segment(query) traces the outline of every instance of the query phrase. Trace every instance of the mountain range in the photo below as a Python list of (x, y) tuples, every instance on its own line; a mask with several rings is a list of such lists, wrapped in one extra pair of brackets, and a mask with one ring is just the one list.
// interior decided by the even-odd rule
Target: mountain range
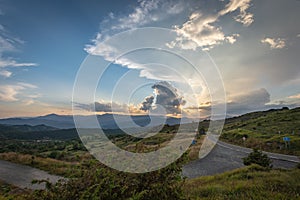
[[(96, 115), (99, 123), (103, 129), (118, 129), (119, 127), (126, 128), (130, 128), (134, 126), (133, 122), (137, 125), (142, 127), (147, 126), (151, 121), (151, 126), (158, 126), (162, 124), (174, 125), (181, 123), (189, 123), (195, 120), (194, 119), (188, 118), (177, 118), (169, 117), (165, 118), (160, 116), (152, 116), (151, 120), (148, 115), (131, 116), (121, 115), (103, 114), (105, 115)], [(74, 120), (72, 115), (65, 115), (49, 114), (49, 115), (34, 117), (24, 117), (12, 118), (0, 119), (0, 124), (11, 125), (27, 125), (34, 126), (43, 125), (59, 129), (66, 129), (75, 128)], [(80, 128), (98, 128), (92, 123), (92, 119), (94, 116), (91, 115), (87, 116), (76, 116), (81, 120)], [(119, 122), (117, 123), (115, 119)]]

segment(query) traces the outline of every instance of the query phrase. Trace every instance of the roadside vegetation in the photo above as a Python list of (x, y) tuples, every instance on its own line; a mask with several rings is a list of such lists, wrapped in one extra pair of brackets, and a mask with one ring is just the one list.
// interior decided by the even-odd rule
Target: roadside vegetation
[(267, 168), (262, 167), (258, 165), (252, 165), (244, 168), (235, 170), (218, 175), (202, 177), (186, 181), (183, 187), (186, 196), (191, 199), (209, 199), (213, 200), (218, 199), (234, 199), (245, 200), (252, 199), (263, 200), (268, 199), (272, 200), (277, 199), (288, 199), (295, 200), (300, 198), (300, 180), (299, 182), (300, 173), (300, 169), (288, 170), (270, 170)]
[(247, 157), (243, 158), (243, 162), (245, 166), (246, 165), (256, 164), (266, 168), (271, 168), (273, 167), (271, 163), (272, 163), (271, 159), (265, 154), (264, 154), (260, 151), (256, 149), (254, 149)]
[[(34, 191), (24, 190), (0, 181), (0, 200), (7, 199), (127, 199), (211, 199), (300, 199), (300, 164), (297, 169), (289, 170), (272, 169), (270, 159), (260, 151), (262, 150), (288, 154), (300, 155), (300, 108), (290, 110), (285, 109), (251, 113), (226, 120), (221, 140), (234, 144), (256, 149), (243, 160), (246, 167), (217, 175), (201, 177), (194, 179), (186, 179), (181, 176), (181, 168), (185, 163), (197, 159), (200, 148), (209, 124), (209, 119), (198, 124), (194, 123), (184, 125), (183, 129), (188, 132), (198, 130), (193, 144), (183, 156), (175, 163), (161, 170), (144, 174), (132, 174), (120, 172), (111, 169), (101, 164), (90, 155), (76, 134), (75, 129), (59, 130), (43, 126), (32, 127), (24, 125), (26, 131), (22, 132), (22, 126), (12, 127), (1, 125), (0, 134), (0, 159), (27, 165), (44, 170), (52, 174), (58, 175), (69, 178), (68, 182), (62, 181), (55, 184), (47, 183), (47, 189)], [(165, 125), (159, 133), (149, 138), (136, 138), (117, 130), (106, 130), (107, 135), (111, 141), (121, 148), (133, 152), (149, 152), (166, 146), (173, 138), (178, 129), (178, 125), (172, 126)], [(283, 136), (291, 139), (290, 143), (284, 143)], [(155, 126), (152, 131), (156, 130)]]
[[(295, 155), (300, 156), (300, 108), (297, 108), (289, 110), (287, 107), (282, 109), (265, 111), (261, 112), (257, 112), (246, 114), (238, 117), (227, 119), (220, 139), (227, 142), (241, 146), (256, 149), (272, 152), (278, 153)], [(286, 137), (290, 138), (290, 142), (286, 142), (282, 139)]]

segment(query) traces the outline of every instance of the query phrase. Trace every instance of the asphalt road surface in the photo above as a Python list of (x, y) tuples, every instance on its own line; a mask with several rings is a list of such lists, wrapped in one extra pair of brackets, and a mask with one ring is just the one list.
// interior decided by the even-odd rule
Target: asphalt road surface
[[(244, 166), (242, 160), (242, 158), (247, 156), (253, 150), (251, 149), (242, 147), (218, 141), (213, 150), (205, 157), (191, 162), (183, 167), (182, 175), (188, 178), (193, 178), (201, 176), (212, 175), (239, 168)], [(294, 156), (264, 152), (272, 159), (273, 168), (283, 168), (287, 169), (294, 168), (300, 161), (298, 157)]]
[(45, 179), (49, 179), (50, 182), (54, 183), (58, 181), (58, 180), (63, 178), (58, 176), (48, 174), (47, 172), (34, 168), (27, 166), (1, 160), (0, 161), (0, 179), (10, 184), (12, 184), (21, 188), (36, 189), (43, 189), (45, 188), (45, 184), (33, 184), (30, 182), (34, 179), (39, 180)]

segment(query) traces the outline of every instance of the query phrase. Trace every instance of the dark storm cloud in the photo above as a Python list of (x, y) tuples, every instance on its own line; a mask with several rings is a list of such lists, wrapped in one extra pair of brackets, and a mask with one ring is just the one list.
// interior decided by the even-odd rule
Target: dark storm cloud
[(154, 101), (154, 96), (150, 96), (146, 97), (144, 101), (143, 101), (141, 106), (140, 109), (140, 110), (145, 111), (146, 111), (150, 110)]
[(125, 112), (128, 108), (128, 106), (121, 104), (120, 104), (113, 102), (95, 102), (92, 104), (83, 104), (75, 103), (76, 107), (87, 111), (100, 112)]
[(227, 105), (227, 108), (228, 114), (237, 114), (242, 112), (246, 112), (264, 109), (268, 106), (265, 105), (270, 102), (270, 95), (266, 89), (262, 88), (261, 89), (252, 91), (245, 94), (234, 97)]
[(179, 96), (176, 88), (169, 83), (165, 81), (161, 81), (153, 85), (152, 87), (155, 91), (156, 95), (156, 98), (152, 96), (145, 98), (145, 99), (140, 110), (146, 111), (151, 109), (151, 106), (154, 100), (155, 99), (155, 104), (164, 107), (168, 115), (169, 114), (180, 114), (181, 112), (181, 106), (185, 105), (186, 101), (181, 97)]
[(227, 113), (230, 115), (235, 115), (250, 112), (263, 110), (274, 109), (285, 107), (293, 108), (299, 106), (299, 104), (283, 101), (271, 102), (270, 95), (268, 91), (266, 89), (262, 88), (263, 89), (255, 90), (246, 94), (240, 95), (234, 98), (233, 97), (233, 101), (227, 104)]

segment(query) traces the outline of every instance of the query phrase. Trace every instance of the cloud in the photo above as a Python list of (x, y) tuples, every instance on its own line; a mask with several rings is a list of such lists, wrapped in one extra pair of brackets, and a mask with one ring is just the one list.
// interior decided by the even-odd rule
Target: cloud
[(176, 88), (169, 83), (165, 81), (162, 81), (157, 83), (152, 86), (155, 92), (155, 96), (146, 97), (144, 101), (142, 103), (142, 107), (139, 109), (145, 111), (155, 109), (155, 106), (159, 105), (163, 107), (165, 110), (167, 115), (168, 114), (181, 114), (181, 107), (185, 105), (186, 101), (182, 97), (178, 95), (178, 92)]
[(288, 98), (293, 99), (300, 99), (300, 94), (296, 94), (296, 95), (289, 96)]
[(130, 106), (129, 106), (125, 104), (121, 104), (114, 102), (106, 102), (101, 100), (101, 101), (88, 104), (74, 103), (78, 109), (79, 108), (88, 111), (92, 112), (96, 112), (113, 113), (111, 112), (120, 113), (124, 113), (129, 111)]
[(217, 16), (205, 16), (199, 12), (195, 12), (190, 16), (188, 21), (183, 24), (182, 27), (175, 26), (175, 30), (179, 36), (175, 39), (177, 40), (169, 44), (169, 47), (173, 47), (177, 45), (184, 49), (195, 49), (199, 46), (205, 48), (209, 48), (225, 40), (225, 37), (222, 31), (218, 28), (211, 25), (213, 23), (217, 20)]
[(223, 32), (221, 27), (214, 24), (219, 20), (219, 18), (229, 13), (239, 10), (240, 14), (233, 18), (246, 26), (248, 26), (253, 23), (253, 14), (246, 12), (250, 5), (251, 0), (231, 0), (225, 7), (224, 9), (213, 15), (205, 15), (200, 11), (196, 11), (191, 14), (188, 21), (187, 21), (180, 26), (174, 26), (174, 30), (175, 30), (178, 36), (175, 41), (166, 44), (169, 48), (173, 48), (177, 46), (183, 49), (190, 49), (194, 50), (200, 46), (203, 50), (209, 50), (218, 45), (226, 42), (232, 44), (236, 42), (237, 37), (239, 37), (239, 34), (225, 35)]
[[(231, 116), (234, 115), (238, 115), (249, 112), (265, 110), (273, 108), (279, 108), (287, 106), (289, 107), (293, 105), (283, 101), (277, 102), (273, 102), (272, 103), (270, 93), (264, 88), (250, 91), (237, 95), (231, 96), (228, 97), (227, 108), (227, 115)], [(211, 107), (204, 106), (200, 108), (206, 111)]]
[(0, 60), (0, 68), (9, 67), (24, 67), (37, 66), (37, 64), (35, 63), (20, 63), (14, 60), (8, 59), (10, 60)]
[(240, 35), (236, 34), (227, 36), (223, 33), (221, 28), (213, 25), (218, 19), (219, 15), (205, 15), (198, 11), (191, 14), (188, 21), (184, 23), (181, 27), (177, 26), (174, 27), (176, 32), (178, 36), (175, 41), (167, 44), (168, 47), (172, 48), (178, 46), (183, 49), (190, 49), (194, 50), (198, 47), (200, 47), (204, 50), (208, 50), (219, 44), (224, 42), (228, 42), (232, 44), (236, 41), (236, 38)]
[(10, 102), (19, 100), (16, 98), (18, 97), (16, 97), (19, 92), (24, 89), (23, 87), (16, 85), (1, 85), (0, 88), (0, 100), (3, 101)]
[(266, 104), (270, 102), (270, 95), (266, 89), (262, 88), (260, 89), (248, 92), (247, 93), (235, 96), (233, 96), (231, 100), (228, 104), (228, 110), (231, 111), (242, 109), (251, 110), (259, 109), (265, 106)]
[(231, 36), (227, 36), (226, 38), (227, 42), (231, 43), (229, 44), (234, 44), (236, 42), (237, 38), (237, 37), (241, 36), (238, 34), (234, 34)]
[(5, 70), (0, 70), (0, 76), (7, 77), (7, 78), (11, 76), (12, 74), (12, 72)]
[(128, 110), (128, 106), (124, 104), (120, 104), (113, 102), (109, 103), (101, 102), (95, 102), (95, 111), (98, 112), (126, 112)]
[(3, 59), (1, 56), (0, 58), (0, 76), (3, 76), (7, 78), (11, 76), (12, 74), (12, 72), (8, 71), (7, 68), (18, 67), (28, 67), (37, 66), (37, 64), (35, 63), (20, 63), (14, 60), (8, 59), (10, 60)]
[[(31, 84), (20, 82), (14, 85), (0, 85), (0, 101), (8, 102), (12, 102), (20, 100), (18, 96), (22, 93), (22, 91), (26, 90), (27, 89), (34, 89), (38, 87), (36, 86)], [(32, 100), (35, 98), (29, 98), (34, 96), (25, 96), (24, 98), (28, 100)]]
[(250, 4), (252, 0), (230, 0), (230, 2), (226, 5), (224, 9), (219, 12), (219, 16), (220, 14), (222, 16), (235, 11), (238, 10), (239, 10), (240, 14), (233, 18), (236, 20), (236, 21), (241, 23), (246, 26), (248, 26), (252, 24), (254, 22), (253, 15), (252, 13), (248, 13), (247, 11), (250, 6)]
[[(102, 21), (101, 23), (105, 28), (105, 24), (108, 24), (111, 30), (117, 31), (130, 29), (139, 27), (144, 26), (151, 23), (164, 20), (170, 18), (170, 16), (174, 16), (179, 14), (183, 12), (188, 4), (187, 2), (183, 2), (179, 0), (143, 0), (139, 0), (138, 5), (134, 8), (132, 12), (124, 16), (119, 17), (113, 13), (109, 13), (108, 18)], [(102, 29), (102, 33), (109, 31), (109, 30)]]
[[(139, 76), (154, 80), (174, 81), (178, 81), (178, 82), (182, 81), (182, 76), (175, 70), (170, 66), (174, 65), (168, 61), (163, 61), (163, 63), (167, 63), (169, 64), (154, 63), (148, 54), (142, 52), (124, 55), (119, 58), (120, 52), (124, 45), (124, 41), (118, 39), (116, 40), (111, 40), (114, 42), (100, 42), (99, 40), (95, 41), (95, 45), (87, 45), (85, 49), (90, 55), (95, 55), (103, 57), (107, 61), (125, 67), (129, 69), (134, 69), (139, 71)], [(153, 57), (158, 57), (162, 55), (162, 53), (156, 52), (156, 54), (152, 52)], [(134, 43), (134, 39), (130, 39), (126, 42), (131, 41)], [(103, 37), (99, 35), (98, 37)], [(164, 42), (161, 43), (164, 45)]]
[(37, 64), (35, 63), (18, 62), (13, 58), (7, 58), (3, 57), (3, 54), (9, 52), (14, 52), (18, 50), (18, 46), (22, 45), (25, 42), (18, 38), (14, 37), (11, 36), (5, 28), (5, 27), (0, 24), (0, 76), (3, 76), (7, 78), (11, 76), (13, 74), (6, 68), (17, 67), (26, 67), (37, 66)]
[(3, 32), (3, 29), (1, 29), (0, 32), (0, 54), (1, 56), (3, 52), (11, 51), (15, 51), (16, 50), (15, 45), (14, 47), (15, 41), (13, 40), (8, 40), (1, 35), (1, 32)]
[[(273, 106), (279, 106), (277, 105), (271, 105), (270, 102), (271, 102), (269, 93), (266, 89), (262, 88), (261, 89), (250, 91), (237, 95), (228, 97), (227, 106), (227, 115), (231, 116), (234, 115), (238, 115), (244, 113), (261, 110), (268, 109)], [(201, 115), (206, 117), (211, 115), (211, 105), (212, 103), (216, 109), (217, 107), (221, 105), (217, 102), (205, 102), (205, 103), (201, 105), (198, 107), (189, 107), (185, 109), (188, 110), (200, 110)]]
[[(268, 91), (264, 88), (260, 88), (262, 89), (255, 90), (242, 94), (235, 96), (233, 96), (227, 105), (227, 114), (231, 115), (235, 115), (249, 112), (265, 110), (273, 108), (292, 107), (299, 106), (299, 103), (284, 101), (283, 100), (277, 101), (271, 101), (270, 95)], [(296, 95), (293, 97), (297, 97)]]
[(285, 47), (286, 45), (285, 40), (280, 38), (265, 38), (260, 41), (264, 44), (266, 44), (270, 45), (270, 48), (273, 49), (281, 49)]
[(116, 29), (123, 29), (121, 30), (133, 28), (149, 23), (151, 21), (155, 21), (156, 19), (155, 17), (150, 14), (150, 12), (158, 8), (159, 0), (141, 0), (139, 4), (134, 10), (134, 11), (127, 16), (122, 18), (119, 18), (119, 23), (111, 28)]
[(154, 96), (148, 96), (148, 98), (147, 96), (141, 104), (140, 110), (145, 111), (149, 111), (152, 107), (153, 102), (154, 104)]
[(253, 17), (255, 16), (251, 13), (242, 12), (241, 14), (240, 14), (234, 18), (236, 21), (241, 23), (245, 26), (250, 26), (254, 21)]
[[(134, 8), (132, 12), (124, 16), (119, 16), (113, 13), (109, 13), (108, 17), (101, 22), (101, 30), (97, 33), (96, 38), (92, 40), (92, 45), (89, 44), (85, 46), (84, 50), (90, 54), (91, 52), (95, 52), (95, 49), (100, 49), (101, 42), (108, 38), (109, 36), (118, 32), (130, 29), (141, 27), (148, 25), (152, 23), (160, 22), (166, 20), (174, 19), (174, 15), (175, 16), (183, 12), (189, 5), (189, 3), (178, 0), (139, 0), (138, 5)], [(106, 52), (109, 53), (109, 49), (106, 49)]]
[[(122, 104), (114, 102), (107, 102), (103, 101), (95, 102), (90, 104), (86, 104), (78, 103), (74, 102), (75, 107), (86, 111), (93, 112), (109, 113), (134, 114), (144, 114), (148, 111), (155, 111), (159, 105), (165, 109), (165, 114), (170, 114), (174, 115), (181, 114), (181, 107), (185, 105), (186, 101), (178, 93), (177, 89), (169, 83), (165, 81), (161, 81), (153, 85), (152, 88), (155, 92), (155, 96), (152, 95), (145, 98), (143, 102), (139, 105), (126, 104)], [(158, 111), (157, 114), (163, 114)]]

